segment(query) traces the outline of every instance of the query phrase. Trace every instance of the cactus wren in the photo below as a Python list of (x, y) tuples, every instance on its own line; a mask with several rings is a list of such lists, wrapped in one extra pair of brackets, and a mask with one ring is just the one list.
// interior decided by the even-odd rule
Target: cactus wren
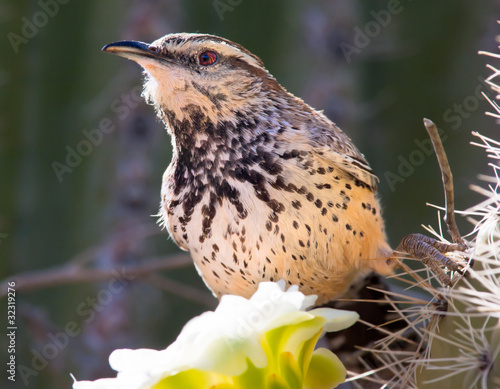
[(289, 285), (296, 284), (304, 294), (317, 294), (319, 303), (327, 302), (344, 293), (357, 276), (372, 270), (385, 275), (391, 272), (393, 251), (388, 244), (376, 191), (377, 179), (364, 157), (345, 133), (320, 112), (285, 90), (265, 68), (261, 60), (241, 46), (225, 39), (210, 35), (181, 33), (167, 35), (150, 44), (133, 41), (114, 42), (102, 49), (135, 61), (145, 69), (144, 97), (152, 104), (172, 137), (173, 151), (172, 162), (164, 174), (161, 198), (161, 220), (176, 243), (191, 254), (197, 269), (210, 289), (219, 297), (227, 293), (250, 297), (261, 281), (284, 279)]

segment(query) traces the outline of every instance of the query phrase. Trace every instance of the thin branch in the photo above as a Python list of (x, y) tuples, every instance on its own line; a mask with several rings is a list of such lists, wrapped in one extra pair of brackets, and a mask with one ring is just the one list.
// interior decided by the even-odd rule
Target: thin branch
[(157, 274), (152, 274), (144, 280), (157, 288), (158, 288), (179, 296), (199, 304), (202, 304), (212, 309), (217, 306), (217, 299), (209, 293), (207, 289), (202, 291), (185, 283), (179, 282), (165, 276), (161, 276)]
[(15, 281), (15, 288), (17, 292), (26, 291), (30, 291), (55, 286), (69, 284), (102, 281), (115, 278), (125, 278), (132, 279), (136, 277), (145, 277), (157, 271), (168, 270), (184, 267), (191, 265), (192, 261), (189, 255), (184, 253), (174, 255), (146, 260), (139, 264), (131, 265), (125, 265), (109, 269), (105, 269), (85, 268), (75, 263), (37, 271), (26, 272), (10, 276), (0, 283), (0, 298), (6, 297), (8, 289), (8, 282)]
[(453, 178), (447, 157), (435, 124), (430, 120), (424, 118), (424, 124), (431, 140), (436, 154), (442, 175), (442, 178), (445, 195), (445, 204), (446, 212), (444, 219), (448, 227), (448, 231), (454, 243), (464, 245), (465, 243), (460, 233), (456, 224), (454, 210), (454, 195)]

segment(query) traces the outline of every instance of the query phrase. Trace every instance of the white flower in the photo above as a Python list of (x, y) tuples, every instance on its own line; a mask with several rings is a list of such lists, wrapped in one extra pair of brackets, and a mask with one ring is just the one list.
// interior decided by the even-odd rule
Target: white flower
[(73, 389), (109, 389), (113, 388), (130, 389), (183, 387), (188, 388), (208, 388), (218, 384), (225, 384), (225, 388), (267, 387), (273, 385), (280, 388), (330, 388), (345, 380), (345, 369), (336, 356), (327, 349), (312, 350), (323, 331), (337, 331), (352, 325), (358, 318), (357, 313), (324, 308), (304, 311), (315, 303), (316, 296), (304, 296), (295, 285), (285, 290), (285, 281), (276, 283), (268, 282), (261, 283), (256, 293), (249, 299), (231, 295), (223, 296), (216, 310), (203, 313), (187, 323), (174, 343), (164, 350), (141, 349), (137, 350), (115, 350), (110, 357), (110, 366), (119, 373), (116, 378), (101, 379), (93, 382), (86, 381), (74, 382)]

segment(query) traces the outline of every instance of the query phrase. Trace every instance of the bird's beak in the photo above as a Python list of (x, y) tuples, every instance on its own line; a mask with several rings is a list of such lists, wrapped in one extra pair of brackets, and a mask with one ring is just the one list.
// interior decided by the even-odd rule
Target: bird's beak
[(146, 43), (137, 41), (120, 41), (112, 43), (105, 45), (102, 49), (102, 51), (112, 53), (135, 61), (139, 63), (141, 59), (148, 58), (165, 60), (165, 58), (161, 55), (156, 47)]

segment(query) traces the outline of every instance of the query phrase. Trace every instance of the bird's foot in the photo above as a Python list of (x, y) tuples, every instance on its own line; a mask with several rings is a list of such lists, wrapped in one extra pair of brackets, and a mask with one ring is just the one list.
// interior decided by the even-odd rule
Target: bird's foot
[(443, 285), (452, 286), (452, 281), (450, 276), (443, 268), (464, 275), (466, 270), (465, 264), (457, 262), (444, 254), (449, 252), (458, 251), (465, 252), (468, 248), (467, 244), (461, 243), (446, 244), (421, 234), (415, 233), (404, 237), (399, 245), (393, 254), (393, 258), (400, 258), (403, 253), (413, 258), (421, 260), (422, 263), (430, 268), (436, 275)]

